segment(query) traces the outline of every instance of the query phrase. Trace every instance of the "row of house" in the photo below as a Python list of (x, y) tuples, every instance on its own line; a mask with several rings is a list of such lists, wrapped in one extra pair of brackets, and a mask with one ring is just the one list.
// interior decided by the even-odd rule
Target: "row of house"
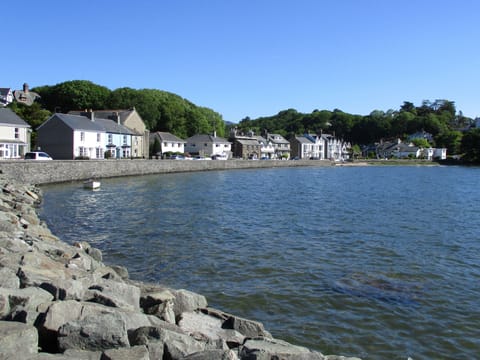
[(244, 133), (239, 132), (234, 128), (231, 132), (228, 140), (221, 137), (217, 137), (215, 133), (211, 135), (198, 134), (184, 140), (166, 132), (154, 132), (150, 134), (150, 143), (159, 142), (159, 151), (155, 155), (163, 158), (172, 153), (187, 153), (193, 156), (206, 156), (211, 157), (219, 155), (228, 158), (254, 159), (287, 159), (291, 158), (306, 159), (321, 159), (344, 160), (348, 158), (347, 150), (350, 145), (328, 134), (296, 136), (291, 142), (280, 135), (266, 132), (262, 135), (256, 135), (252, 132)]
[(403, 142), (399, 139), (392, 141), (381, 141), (380, 143), (365, 147), (362, 151), (364, 157), (368, 157), (373, 153), (377, 159), (388, 159), (392, 158), (405, 159), (412, 158), (416, 159), (437, 160), (445, 160), (447, 157), (447, 148), (424, 148), (416, 146), (411, 142)]
[[(114, 111), (74, 111), (67, 114), (55, 113), (41, 125), (37, 129), (36, 150), (42, 150), (55, 159), (74, 159), (78, 158), (101, 159), (106, 157), (119, 158), (145, 158), (149, 156), (149, 132), (140, 116), (135, 109)], [(22, 119), (10, 109), (5, 107), (0, 107), (0, 159), (16, 159), (23, 158), (25, 154), (30, 151), (31, 135), (31, 126)]]
[(55, 159), (70, 159), (87, 158), (92, 159), (117, 158), (144, 158), (149, 156), (149, 132), (137, 111), (133, 108), (128, 110), (80, 111), (72, 111), (67, 114), (55, 113), (41, 125), (37, 128), (37, 146)]

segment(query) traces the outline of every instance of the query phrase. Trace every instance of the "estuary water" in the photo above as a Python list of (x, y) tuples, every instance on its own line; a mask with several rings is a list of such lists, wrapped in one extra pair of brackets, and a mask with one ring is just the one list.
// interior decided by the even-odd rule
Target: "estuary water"
[(329, 354), (356, 356), (366, 359), (476, 359), (480, 353), (480, 168), (426, 166), (286, 168), (167, 174), (102, 180), (100, 191), (87, 191), (78, 183), (43, 186), (44, 201), (39, 210), (40, 215), (56, 235), (67, 242), (86, 241), (103, 251), (105, 263), (127, 266), (132, 279), (157, 282), (175, 288), (185, 288), (205, 295), (210, 306), (261, 322), (275, 337)]

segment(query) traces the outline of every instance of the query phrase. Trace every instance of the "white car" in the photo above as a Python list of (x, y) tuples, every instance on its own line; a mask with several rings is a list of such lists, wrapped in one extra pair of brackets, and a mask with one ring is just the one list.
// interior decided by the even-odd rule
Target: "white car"
[(47, 153), (43, 152), (27, 152), (24, 157), (25, 160), (53, 160)]

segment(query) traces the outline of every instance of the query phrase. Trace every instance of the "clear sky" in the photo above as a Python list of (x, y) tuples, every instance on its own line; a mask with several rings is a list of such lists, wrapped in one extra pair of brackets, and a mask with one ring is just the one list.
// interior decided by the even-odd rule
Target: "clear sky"
[(122, 87), (159, 89), (175, 93), (198, 105), (210, 108), (223, 115), (224, 120), (237, 122), (247, 116), (251, 118), (273, 115), (282, 110), (293, 108), (301, 112), (340, 109), (346, 112), (365, 115), (374, 110), (398, 110), (405, 100), (421, 106), (422, 100), (448, 99), (455, 102), (458, 110), (473, 118), (480, 116), (480, 1), (475, 0), (219, 0), (24, 0), (7, 2), (0, 13), (2, 36), (0, 63), (0, 86), (20, 89), (25, 81), (32, 87), (55, 84), (70, 80), (89, 80), (112, 90)]

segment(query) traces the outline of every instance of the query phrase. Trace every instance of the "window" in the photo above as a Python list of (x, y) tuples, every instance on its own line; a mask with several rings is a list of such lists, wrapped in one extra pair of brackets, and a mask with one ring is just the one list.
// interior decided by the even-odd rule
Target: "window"
[(108, 142), (110, 145), (113, 141), (113, 135), (112, 134), (108, 134)]
[(19, 139), (19, 128), (16, 128), (14, 129), (15, 133), (15, 139)]
[(86, 133), (82, 132), (80, 134), (80, 141), (85, 141), (85, 134)]
[(84, 147), (79, 147), (79, 156), (84, 157), (82, 156), (86, 156), (87, 152), (86, 154), (86, 148)]
[(101, 134), (99, 133), (97, 133), (97, 142), (100, 142), (101, 140)]
[(96, 148), (96, 158), (101, 159), (102, 157), (103, 152), (102, 148)]
[(123, 144), (126, 145), (127, 143), (127, 135), (123, 135)]
[(168, 143), (167, 145), (167, 142), (164, 142), (164, 147), (167, 147)]

